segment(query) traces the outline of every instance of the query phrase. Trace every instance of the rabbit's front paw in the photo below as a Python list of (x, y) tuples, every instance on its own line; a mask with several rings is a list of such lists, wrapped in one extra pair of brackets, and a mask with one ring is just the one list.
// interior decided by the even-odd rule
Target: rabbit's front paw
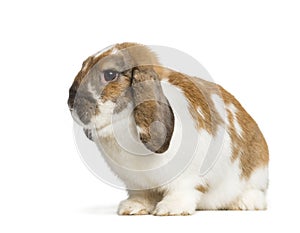
[(147, 205), (144, 204), (146, 203), (143, 203), (137, 200), (132, 199), (128, 199), (123, 201), (119, 204), (118, 214), (121, 215), (145, 215), (150, 214), (151, 210), (151, 206)]
[(192, 202), (186, 201), (180, 202), (182, 201), (170, 200), (162, 200), (162, 201), (158, 203), (153, 213), (154, 215), (161, 216), (165, 216), (184, 215), (190, 215), (194, 213), (195, 211), (195, 204)]

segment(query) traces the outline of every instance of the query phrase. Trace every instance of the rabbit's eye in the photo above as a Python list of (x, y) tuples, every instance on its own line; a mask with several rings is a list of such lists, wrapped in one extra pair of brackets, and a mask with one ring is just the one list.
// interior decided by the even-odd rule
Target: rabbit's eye
[(104, 80), (107, 82), (111, 81), (118, 77), (119, 73), (117, 71), (113, 70), (106, 70), (103, 72)]

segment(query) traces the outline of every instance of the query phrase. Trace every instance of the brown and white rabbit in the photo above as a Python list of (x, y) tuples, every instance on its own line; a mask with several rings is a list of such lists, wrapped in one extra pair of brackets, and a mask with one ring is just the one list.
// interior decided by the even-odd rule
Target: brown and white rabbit
[[(87, 136), (97, 144), (110, 168), (126, 185), (129, 197), (120, 203), (118, 211), (119, 215), (139, 215), (143, 214), (166, 215), (192, 215), (197, 209), (208, 210), (228, 209), (233, 210), (266, 210), (266, 192), (268, 185), (268, 149), (264, 138), (256, 123), (236, 99), (219, 85), (160, 66), (155, 54), (146, 46), (133, 43), (122, 43), (113, 46), (102, 52), (89, 57), (83, 64), (70, 89), (68, 104), (74, 120), (82, 126)], [(209, 153), (217, 157), (204, 172), (200, 172)], [(186, 118), (182, 121), (177, 114), (178, 108)], [(189, 143), (194, 140), (198, 146), (194, 147)], [(176, 90), (176, 97), (171, 93)], [(181, 144), (187, 143), (181, 148)]]

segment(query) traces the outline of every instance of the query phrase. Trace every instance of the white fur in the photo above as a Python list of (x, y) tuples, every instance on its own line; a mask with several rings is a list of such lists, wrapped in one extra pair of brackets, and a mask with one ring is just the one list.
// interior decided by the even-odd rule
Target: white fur
[(201, 107), (200, 109), (198, 106), (197, 111), (203, 119), (205, 119), (204, 115), (201, 109)]
[(266, 166), (257, 169), (253, 172), (249, 180), (245, 185), (245, 189), (238, 199), (237, 206), (239, 209), (246, 210), (263, 210), (267, 208), (266, 195), (266, 191), (268, 187), (268, 167)]
[(237, 133), (241, 138), (242, 136), (243, 131), (236, 118), (234, 118), (233, 124), (234, 122), (234, 127)]
[(140, 135), (141, 134), (145, 133), (143, 129), (138, 126), (137, 127), (137, 131)]
[(216, 109), (223, 121), (227, 124), (228, 124), (228, 119), (227, 117), (225, 104), (223, 100), (220, 96), (216, 94), (212, 94), (211, 97), (212, 100), (214, 104)]
[[(115, 103), (114, 103), (111, 101), (110, 101), (103, 102), (98, 102), (98, 106), (101, 117), (96, 117), (92, 118), (92, 122), (96, 128), (101, 130), (102, 129), (105, 127), (111, 126), (111, 122), (112, 118), (111, 117), (113, 113), (115, 107)], [(112, 132), (110, 131), (107, 133), (111, 134)], [(109, 129), (108, 127), (107, 131)]]
[(229, 104), (227, 107), (227, 111), (228, 110), (232, 113), (233, 117), (233, 122), (235, 130), (238, 134), (241, 138), (242, 137), (243, 131), (241, 127), (238, 122), (238, 121), (236, 117), (237, 110), (235, 106), (233, 104)]
[(120, 51), (116, 48), (113, 48), (112, 52), (110, 53), (112, 54), (116, 54)]
[(248, 189), (258, 189), (264, 191), (268, 188), (268, 179), (264, 179), (268, 177), (268, 167), (262, 167), (257, 169), (256, 169), (251, 176), (249, 181), (248, 184)]
[(199, 194), (195, 191), (191, 189), (186, 189), (188, 190), (182, 190), (177, 192), (173, 192), (167, 195), (162, 201), (158, 203), (153, 213), (155, 215), (189, 215), (194, 213), (196, 209), (196, 205)]
[(266, 209), (267, 206), (265, 196), (265, 192), (262, 191), (257, 189), (251, 189), (244, 191), (244, 192), (241, 196), (238, 201), (237, 207), (242, 210), (262, 210)]

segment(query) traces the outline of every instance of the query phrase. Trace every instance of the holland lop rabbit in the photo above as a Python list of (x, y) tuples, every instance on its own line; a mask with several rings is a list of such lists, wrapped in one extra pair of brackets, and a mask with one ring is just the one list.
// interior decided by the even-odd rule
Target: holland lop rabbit
[[(149, 47), (134, 43), (122, 43), (113, 46), (88, 58), (84, 62), (69, 91), (68, 105), (73, 118), (83, 129), (88, 138), (97, 144), (110, 168), (124, 183), (128, 191), (128, 198), (120, 203), (118, 210), (119, 215), (138, 215), (151, 214), (163, 216), (168, 215), (191, 215), (197, 210), (266, 210), (266, 192), (268, 185), (268, 164), (269, 158), (267, 144), (256, 123), (235, 98), (220, 86), (214, 83), (178, 72), (160, 65), (157, 57)], [(208, 153), (216, 158), (204, 172), (200, 173)], [(181, 112), (185, 117), (184, 122), (176, 112)], [(190, 146), (191, 141), (195, 141), (197, 146)], [(177, 91), (175, 97), (170, 90)], [(184, 130), (188, 131), (183, 135)]]

